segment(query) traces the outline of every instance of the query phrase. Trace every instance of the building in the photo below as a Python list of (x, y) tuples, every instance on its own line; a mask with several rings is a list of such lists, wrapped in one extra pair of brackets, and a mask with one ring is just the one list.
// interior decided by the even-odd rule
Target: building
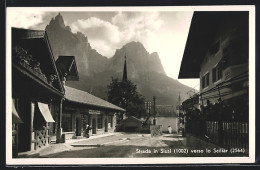
[(12, 95), (13, 103), (12, 112), (13, 132), (13, 157), (17, 157), (17, 153), (35, 150), (46, 146), (50, 143), (49, 128), (49, 123), (54, 121), (49, 107), (52, 102), (59, 102), (63, 99), (64, 93), (64, 88), (58, 75), (58, 71), (56, 67), (54, 58), (49, 44), (47, 35), (45, 31), (41, 31), (22, 29), (12, 28)]
[[(104, 100), (99, 98), (84, 91), (80, 90), (70, 87), (66, 86), (66, 81), (78, 81), (79, 79), (76, 62), (75, 56), (59, 56), (56, 62), (60, 77), (63, 82), (65, 93), (61, 108), (59, 108), (59, 105), (52, 105), (52, 108), (56, 122), (52, 127), (52, 141), (61, 142), (65, 142), (66, 139), (70, 139), (81, 138), (86, 137), (85, 129), (87, 124), (91, 126), (92, 130), (90, 131), (90, 135), (107, 133), (115, 131), (116, 121), (116, 115), (120, 112), (124, 112), (125, 110)], [(62, 110), (61, 115), (59, 110)]]
[(92, 134), (98, 134), (115, 131), (116, 122), (116, 114), (125, 110), (86, 92), (65, 86), (65, 81), (78, 81), (79, 79), (75, 57), (73, 56), (60, 56), (55, 63), (46, 32), (44, 31), (12, 28), (12, 126), (12, 148), (13, 157), (17, 157), (19, 152), (24, 152), (36, 150), (48, 146), (51, 141), (51, 137), (56, 136), (56, 142), (65, 142), (64, 138), (74, 138), (86, 136), (84, 135), (86, 123), (93, 127)]
[(141, 132), (142, 130), (142, 126), (143, 122), (139, 119), (133, 116), (131, 116), (127, 118), (122, 120), (120, 123), (119, 131), (128, 132)]
[(178, 116), (174, 110), (174, 106), (172, 105), (156, 105), (156, 113), (155, 117), (156, 121), (156, 124), (161, 126), (161, 131), (164, 132), (168, 132), (168, 127), (169, 125), (172, 129), (172, 132), (175, 133), (179, 132), (178, 131)]
[[(249, 82), (248, 84), (249, 42), (249, 12), (241, 11), (213, 12), (194, 12), (186, 45), (179, 74), (179, 78), (199, 78), (200, 82), (199, 103), (200, 107), (190, 112), (189, 119), (191, 119), (189, 126), (195, 126), (190, 128), (194, 130), (201, 135), (208, 135), (213, 141), (217, 141), (219, 144), (223, 144), (231, 146), (232, 143), (238, 143), (248, 148), (248, 119), (249, 115), (248, 98)], [(190, 100), (182, 103), (187, 106), (189, 102), (192, 107), (196, 104), (198, 96), (194, 96), (194, 99), (187, 99)], [(233, 130), (241, 134), (230, 134)], [(242, 143), (236, 141), (245, 141)], [(235, 139), (232, 142), (231, 138)]]
[(74, 138), (81, 138), (86, 136), (85, 132), (86, 124), (89, 124), (92, 128), (90, 135), (107, 133), (116, 131), (115, 130), (117, 122), (116, 121), (116, 117), (119, 112), (124, 112), (125, 110), (104, 100), (99, 98), (84, 91), (69, 87), (65, 85), (65, 99), (63, 102), (62, 125), (62, 129), (67, 139)]
[(179, 78), (200, 78), (200, 103), (205, 106), (207, 99), (212, 103), (216, 103), (219, 99), (226, 100), (237, 98), (239, 96), (249, 98), (247, 97), (248, 81), (248, 67), (249, 53), (248, 49), (249, 45), (248, 36), (248, 12), (195, 12), (193, 16), (189, 34), (179, 74)]

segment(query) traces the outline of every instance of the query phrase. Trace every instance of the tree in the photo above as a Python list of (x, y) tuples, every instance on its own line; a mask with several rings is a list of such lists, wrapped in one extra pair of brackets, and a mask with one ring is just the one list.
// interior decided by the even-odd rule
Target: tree
[[(134, 84), (129, 80), (119, 81), (117, 77), (116, 79), (112, 78), (112, 82), (107, 86), (108, 90), (107, 93), (108, 97), (108, 101), (116, 105), (125, 109), (126, 111), (126, 115), (129, 116), (134, 116), (138, 118), (144, 117), (146, 112), (144, 107), (144, 103), (145, 99), (142, 95), (137, 92), (137, 88), (135, 84)], [(123, 115), (121, 113), (120, 117), (121, 121), (123, 119)]]

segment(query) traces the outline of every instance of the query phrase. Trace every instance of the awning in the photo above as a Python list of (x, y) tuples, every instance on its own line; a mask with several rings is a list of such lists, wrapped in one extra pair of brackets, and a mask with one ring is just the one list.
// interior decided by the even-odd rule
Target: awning
[(38, 106), (40, 111), (42, 114), (42, 115), (46, 121), (47, 122), (55, 122), (50, 112), (49, 108), (47, 104), (45, 104), (38, 102)]
[(14, 102), (12, 102), (12, 122), (15, 123), (23, 123), (23, 122), (19, 116), (15, 108)]

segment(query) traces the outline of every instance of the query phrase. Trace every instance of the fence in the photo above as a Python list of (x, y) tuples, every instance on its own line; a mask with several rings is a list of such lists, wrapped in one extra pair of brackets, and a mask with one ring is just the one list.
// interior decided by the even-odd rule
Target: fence
[(249, 131), (248, 123), (246, 122), (223, 122), (223, 145), (229, 146), (232, 147), (237, 147), (248, 149), (248, 142), (249, 136), (248, 129)]
[(47, 127), (44, 126), (43, 128), (45, 129), (41, 130), (36, 130), (34, 131), (35, 137), (35, 139), (31, 142), (35, 143), (34, 147), (35, 147), (34, 149), (36, 150), (48, 145), (50, 142), (50, 138), (49, 129), (51, 128)]
[[(219, 122), (215, 121), (206, 121), (206, 131), (207, 135), (211, 141), (212, 140), (215, 143), (225, 146), (230, 147), (243, 148), (248, 149), (249, 141), (249, 129), (248, 122), (228, 122), (226, 121), (222, 122), (222, 131), (220, 131), (219, 124)], [(221, 135), (222, 139), (220, 141), (220, 137)]]

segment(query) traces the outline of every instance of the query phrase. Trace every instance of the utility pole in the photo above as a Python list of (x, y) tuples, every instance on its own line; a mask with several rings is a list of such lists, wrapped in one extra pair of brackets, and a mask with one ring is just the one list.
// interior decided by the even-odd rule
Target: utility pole
[(147, 120), (145, 121), (149, 120), (150, 116), (151, 105), (151, 101), (145, 101), (145, 107), (147, 115)]
[(154, 120), (153, 124), (156, 125), (155, 114), (155, 96), (153, 97), (154, 105)]

